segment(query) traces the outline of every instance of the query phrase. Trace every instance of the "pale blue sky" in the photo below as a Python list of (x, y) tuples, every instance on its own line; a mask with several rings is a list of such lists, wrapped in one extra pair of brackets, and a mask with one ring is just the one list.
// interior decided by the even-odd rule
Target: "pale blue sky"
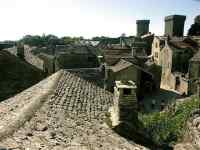
[(18, 39), (27, 34), (37, 34), (42, 35), (43, 33), (48, 34), (54, 34), (60, 37), (63, 36), (83, 36), (87, 38), (90, 38), (94, 36), (101, 36), (101, 35), (114, 37), (119, 36), (123, 33), (127, 35), (136, 35), (136, 19), (151, 19), (150, 31), (158, 35), (163, 35), (164, 31), (164, 16), (175, 14), (186, 15), (187, 17), (185, 28), (185, 34), (193, 21), (195, 16), (200, 14), (200, 0), (0, 0), (0, 11), (1, 17), (0, 40), (13, 40)]

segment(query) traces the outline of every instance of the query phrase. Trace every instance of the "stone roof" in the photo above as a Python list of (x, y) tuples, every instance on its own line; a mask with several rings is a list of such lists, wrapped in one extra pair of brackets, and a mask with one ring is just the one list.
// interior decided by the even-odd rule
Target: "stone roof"
[(127, 68), (133, 65), (132, 63), (125, 60), (121, 59), (117, 64), (111, 67), (112, 71), (114, 72), (118, 72)]
[[(105, 123), (105, 116), (108, 109), (113, 103), (113, 94), (104, 90), (93, 84), (73, 74), (63, 70), (62, 70), (24, 92), (10, 99), (0, 103), (0, 140), (1, 138), (0, 145), (7, 148), (32, 149), (50, 149), (54, 150), (73, 149), (103, 149), (101, 150), (110, 149), (124, 149), (128, 150), (145, 149), (145, 148), (134, 143), (130, 143), (125, 139), (121, 137), (108, 127)], [(10, 136), (7, 136), (9, 132)]]
[(154, 75), (149, 71), (148, 72), (148, 67), (145, 63), (143, 64), (139, 63), (139, 61), (135, 58), (131, 57), (133, 58), (124, 58), (120, 59), (120, 60), (116, 65), (109, 67), (111, 68), (113, 72), (118, 72), (123, 70), (131, 66), (133, 66), (139, 70), (148, 74), (152, 76)]
[(76, 68), (70, 69), (65, 69), (65, 71), (67, 71), (76, 75), (80, 77), (81, 78), (96, 84), (101, 87), (103, 88), (104, 86), (104, 73), (103, 66), (96, 68), (82, 68), (74, 69)]
[(141, 36), (142, 40), (143, 39), (151, 37), (154, 37), (154, 34), (153, 34), (150, 32), (146, 34)]
[(180, 50), (186, 50), (186, 49), (190, 50), (194, 53), (196, 53), (198, 50), (198, 46), (196, 42), (191, 39), (187, 38), (188, 37), (178, 38), (177, 37), (172, 39), (169, 41), (169, 46), (173, 48), (173, 49)]
[(103, 49), (103, 51), (105, 58), (105, 62), (109, 65), (111, 66), (116, 64), (122, 57), (130, 57), (131, 55), (132, 50), (130, 49)]
[(160, 40), (165, 41), (165, 39), (168, 37), (164, 36), (153, 36), (156, 38)]

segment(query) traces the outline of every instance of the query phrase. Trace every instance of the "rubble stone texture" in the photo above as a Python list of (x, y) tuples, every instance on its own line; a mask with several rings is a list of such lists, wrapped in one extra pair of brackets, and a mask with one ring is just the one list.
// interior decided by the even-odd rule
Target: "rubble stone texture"
[(200, 148), (200, 114), (198, 113), (196, 113), (192, 116), (191, 117), (188, 122), (188, 136), (185, 137), (186, 141), (183, 142), (178, 144), (173, 148), (176, 150), (199, 150)]
[[(19, 110), (24, 108), (22, 106), (26, 104), (37, 92), (50, 87), (46, 86), (50, 80), (55, 80), (57, 83), (57, 87), (52, 93), (47, 96), (47, 100), (41, 105), (29, 121), (27, 120), (24, 125), (19, 128), (14, 134), (6, 138), (4, 138), (0, 141), (0, 145), (7, 148), (25, 149), (38, 150), (36, 149), (49, 150), (94, 150), (98, 149), (107, 150), (119, 150), (123, 149), (128, 150), (142, 150), (147, 148), (140, 146), (121, 137), (112, 131), (105, 123), (105, 116), (108, 109), (113, 103), (113, 94), (112, 94), (85, 80), (84, 80), (73, 74), (62, 70), (62, 75), (54, 75), (28, 90), (14, 98), (6, 101), (0, 105), (1, 114), (0, 118), (1, 120), (1, 124), (6, 121), (5, 118), (6, 114), (17, 114)], [(58, 82), (54, 79), (59, 77)], [(9, 118), (9, 122), (13, 118)], [(7, 108), (4, 111), (3, 108)], [(2, 128), (0, 128), (1, 133)], [(16, 98), (20, 98), (20, 100)]]

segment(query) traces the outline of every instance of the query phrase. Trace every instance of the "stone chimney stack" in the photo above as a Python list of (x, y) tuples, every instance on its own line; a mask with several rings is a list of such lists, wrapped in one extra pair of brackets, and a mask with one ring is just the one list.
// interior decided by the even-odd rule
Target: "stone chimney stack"
[(124, 40), (126, 36), (124, 32), (120, 37), (120, 44), (121, 48), (124, 48), (125, 46)]
[(112, 126), (116, 126), (123, 122), (133, 123), (134, 118), (138, 119), (137, 107), (138, 109), (137, 105), (136, 88), (137, 90), (136, 84), (132, 81), (123, 82), (121, 81), (116, 81), (116, 85), (114, 88), (114, 105), (111, 110), (111, 118)]
[(136, 21), (137, 25), (137, 36), (140, 37), (143, 35), (147, 34), (148, 32), (149, 34), (149, 28), (150, 20), (138, 20)]
[(184, 26), (186, 18), (186, 16), (178, 15), (171, 15), (173, 16), (169, 16), (165, 17), (165, 36), (176, 37), (182, 37), (184, 34)]
[(24, 60), (25, 58), (25, 56), (24, 51), (25, 53), (24, 48), (24, 44), (23, 43), (19, 43), (18, 45), (17, 43), (17, 55), (20, 59)]

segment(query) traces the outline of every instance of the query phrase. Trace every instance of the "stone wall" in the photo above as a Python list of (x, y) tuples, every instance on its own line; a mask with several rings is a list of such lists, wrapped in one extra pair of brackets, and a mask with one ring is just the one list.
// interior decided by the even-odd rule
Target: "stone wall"
[(162, 72), (161, 83), (163, 86), (167, 86), (170, 87), (171, 85), (172, 84), (168, 81), (170, 81), (172, 77), (171, 78), (172, 66), (172, 51), (167, 48), (169, 47), (165, 47), (165, 49), (164, 47), (161, 54), (162, 64)]
[(31, 47), (27, 45), (24, 45), (24, 52), (25, 60), (39, 69), (43, 70), (44, 62), (44, 61), (37, 56), (32, 53), (32, 50), (36, 49), (36, 47)]
[(106, 80), (106, 86), (108, 90), (113, 91), (114, 87), (114, 82), (117, 81), (129, 81), (129, 80), (133, 81), (137, 84), (138, 90), (140, 87), (140, 81), (141, 75), (141, 71), (138, 69), (133, 65), (125, 69), (120, 71), (121, 72), (116, 72), (116, 73), (111, 70), (112, 69), (107, 69), (108, 78)]
[[(116, 85), (114, 88), (114, 97), (113, 101), (114, 103), (112, 107), (110, 109), (112, 126), (117, 126), (121, 123), (125, 122), (130, 123), (132, 124), (135, 117), (136, 119), (137, 117), (137, 110), (138, 106), (137, 103), (136, 90), (136, 86), (134, 82), (130, 81), (129, 82), (134, 84), (122, 84), (124, 83), (121, 81), (116, 81)], [(126, 93), (127, 89), (129, 93)], [(128, 81), (126, 82), (128, 83)]]
[(94, 68), (99, 67), (100, 63), (99, 65), (99, 61), (97, 57), (97, 56), (94, 55), (89, 53), (84, 54), (83, 52), (83, 54), (79, 53), (81, 54), (69, 53), (64, 53), (62, 54), (58, 54), (60, 55), (56, 56), (55, 64), (56, 70), (63, 69), (81, 68)]
[(184, 31), (184, 27), (186, 16), (176, 15), (171, 15), (173, 16), (169, 16), (165, 17), (165, 35), (168, 35), (172, 37), (174, 36), (179, 37), (183, 36)]
[(146, 34), (149, 32), (149, 28), (150, 20), (137, 20), (136, 24), (137, 22), (137, 35), (138, 37)]
[(200, 62), (195, 62), (191, 61), (190, 63), (189, 72), (190, 83), (189, 84), (189, 93), (192, 94), (196, 94), (197, 92), (197, 84), (196, 80), (199, 78), (200, 74)]
[(158, 65), (161, 65), (161, 51), (162, 49), (160, 41), (161, 42), (157, 37), (155, 37), (152, 44), (152, 54), (151, 54), (153, 57), (154, 62)]

